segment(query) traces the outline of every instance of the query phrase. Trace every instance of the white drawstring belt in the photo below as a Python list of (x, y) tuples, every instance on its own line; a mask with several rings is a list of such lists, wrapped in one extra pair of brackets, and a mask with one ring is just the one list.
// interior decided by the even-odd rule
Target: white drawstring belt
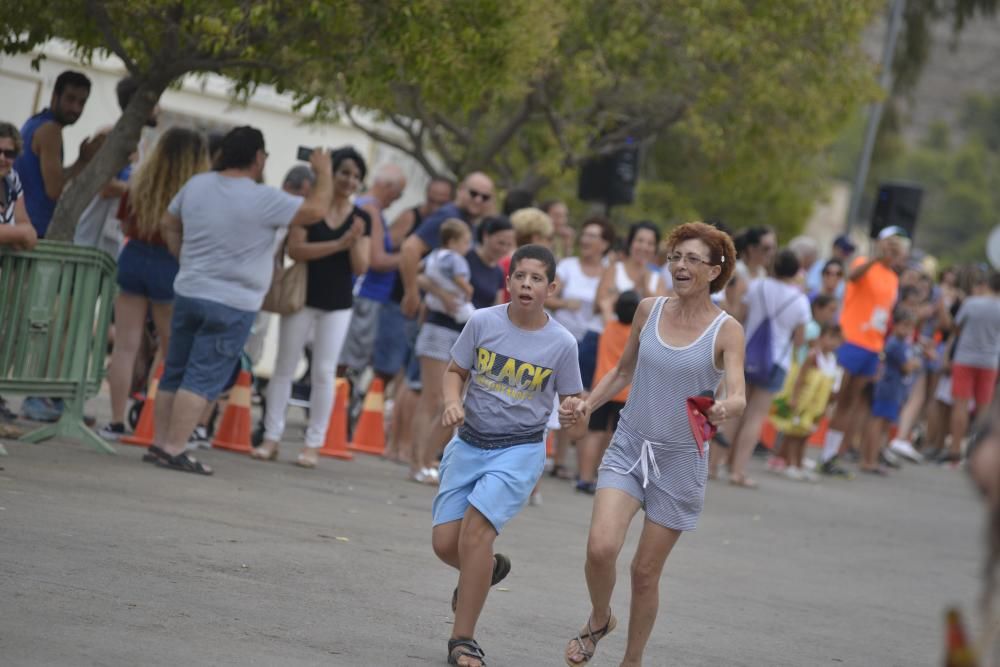
[(647, 488), (649, 479), (649, 469), (651, 466), (657, 478), (660, 478), (660, 472), (656, 462), (653, 447), (654, 444), (662, 444), (652, 442), (644, 438), (640, 451), (639, 456), (632, 466), (625, 474), (630, 474), (637, 466), (641, 466), (643, 478), (643, 489)]

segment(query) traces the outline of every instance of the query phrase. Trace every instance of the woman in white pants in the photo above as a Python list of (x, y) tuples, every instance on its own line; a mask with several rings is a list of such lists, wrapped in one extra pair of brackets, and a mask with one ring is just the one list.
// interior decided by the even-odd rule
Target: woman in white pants
[(307, 263), (308, 280), (305, 306), (301, 311), (281, 317), (278, 354), (274, 372), (267, 387), (264, 442), (252, 451), (252, 458), (275, 461), (285, 425), (285, 417), (295, 371), (311, 332), (313, 332), (309, 421), (305, 436), (305, 445), (298, 457), (297, 464), (309, 468), (315, 467), (333, 407), (336, 369), (350, 323), (353, 304), (352, 279), (368, 271), (371, 216), (350, 201), (365, 176), (366, 168), (363, 158), (351, 147), (333, 151), (334, 195), (331, 209), (323, 219), (309, 226), (290, 229), (288, 241), (288, 254), (294, 260)]

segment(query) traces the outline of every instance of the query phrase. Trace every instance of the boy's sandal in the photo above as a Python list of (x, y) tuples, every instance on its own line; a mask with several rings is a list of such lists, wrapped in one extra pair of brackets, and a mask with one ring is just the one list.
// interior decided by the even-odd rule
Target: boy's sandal
[[(507, 577), (511, 569), (511, 561), (506, 555), (498, 553), (494, 555), (494, 563), (493, 572), (491, 580), (491, 586), (494, 586)], [(456, 612), (457, 608), (458, 594), (458, 587), (456, 587), (453, 592), (451, 604), (452, 612)]]
[(468, 667), (486, 667), (485, 654), (483, 650), (474, 639), (457, 638), (448, 640), (448, 665), (459, 665), (458, 660), (463, 657), (468, 657), (479, 661), (479, 666), (471, 665)]
[(209, 467), (204, 465), (186, 452), (184, 452), (176, 456), (167, 455), (165, 459), (155, 461), (155, 464), (159, 467), (182, 472), (205, 475), (211, 475), (215, 472)]
[[(569, 656), (565, 657), (566, 664), (572, 667), (577, 667), (588, 663), (594, 656), (598, 642), (615, 629), (617, 625), (617, 621), (613, 614), (611, 614), (607, 623), (601, 628), (597, 630), (591, 629), (590, 620), (588, 616), (586, 633), (579, 633), (571, 642), (576, 641), (579, 650), (574, 653), (583, 656), (583, 660), (578, 662), (572, 661)], [(584, 642), (588, 641), (592, 643), (593, 648), (588, 650)]]
[(163, 449), (155, 445), (150, 445), (142, 457), (142, 461), (149, 463), (156, 463), (160, 461), (164, 461), (170, 458), (170, 455)]

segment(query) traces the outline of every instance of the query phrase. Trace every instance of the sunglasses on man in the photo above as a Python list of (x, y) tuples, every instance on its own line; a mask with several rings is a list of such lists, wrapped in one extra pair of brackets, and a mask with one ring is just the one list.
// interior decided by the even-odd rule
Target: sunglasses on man
[(492, 198), (492, 194), (488, 193), (484, 193), (473, 189), (469, 189), (469, 196), (474, 199), (479, 199), (484, 202), (488, 202)]
[(0, 155), (8, 159), (13, 160), (17, 158), (19, 153), (14, 149), (0, 149)]

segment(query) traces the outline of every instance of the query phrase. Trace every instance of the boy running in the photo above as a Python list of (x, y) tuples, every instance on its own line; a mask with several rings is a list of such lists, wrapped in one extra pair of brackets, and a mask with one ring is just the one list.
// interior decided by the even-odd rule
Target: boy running
[[(530, 244), (517, 250), (512, 259), (506, 284), (512, 296), (511, 303), (475, 311), (452, 349), (452, 357), (443, 382), (444, 407), (442, 420), (445, 427), (458, 427), (458, 431), (445, 450), (440, 469), (440, 488), (433, 505), (433, 550), (442, 561), (459, 570), (459, 585), (453, 596), (454, 626), (448, 645), (448, 664), (464, 667), (484, 667), (484, 653), (474, 638), (475, 627), (490, 588), (504, 578), (510, 570), (510, 560), (501, 554), (493, 555), (493, 543), (505, 524), (524, 506), (543, 471), (545, 456), (545, 426), (558, 392), (560, 399), (581, 394), (582, 388), (575, 337), (544, 312), (544, 301), (555, 292), (555, 259), (547, 248)], [(462, 393), (468, 380), (468, 387), (463, 404)]]

